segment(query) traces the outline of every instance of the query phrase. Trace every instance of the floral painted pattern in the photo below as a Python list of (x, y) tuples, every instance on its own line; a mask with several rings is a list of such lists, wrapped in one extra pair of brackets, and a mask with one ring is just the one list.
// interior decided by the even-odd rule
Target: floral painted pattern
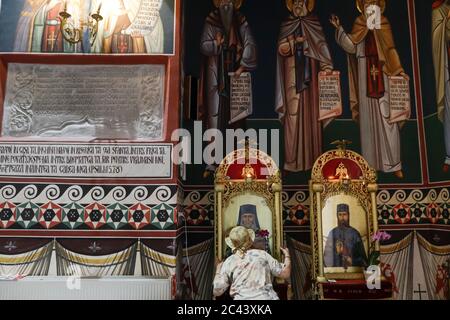
[(221, 268), (217, 273), (214, 282), (214, 296), (221, 296), (230, 286), (230, 296), (237, 300), (280, 300), (272, 287), (273, 277), (279, 277), (285, 266), (276, 260), (269, 254), (262, 250), (251, 249), (242, 258), (235, 253), (226, 259)]

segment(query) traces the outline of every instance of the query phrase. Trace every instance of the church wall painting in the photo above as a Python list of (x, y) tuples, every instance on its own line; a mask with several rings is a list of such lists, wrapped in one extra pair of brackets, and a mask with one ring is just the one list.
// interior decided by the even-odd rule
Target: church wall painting
[[(413, 12), (413, 2), (406, 0), (384, 2), (382, 13), (386, 29), (380, 32), (394, 49), (390, 51), (399, 68), (394, 72), (380, 71), (372, 77), (379, 76), (388, 88), (389, 78), (384, 79), (381, 75), (390, 76), (401, 76), (409, 90), (410, 112), (406, 112), (403, 120), (389, 124), (392, 119), (382, 117), (380, 112), (389, 114), (389, 90), (385, 90), (386, 103), (375, 113), (364, 112), (363, 118), (367, 115), (368, 123), (361, 122), (355, 108), (351, 112), (351, 101), (354, 95), (350, 96), (349, 69), (347, 61), (349, 55), (336, 41), (336, 30), (330, 22), (331, 15), (336, 13), (345, 31), (351, 35), (357, 17), (361, 15), (356, 1), (324, 1), (305, 1), (308, 11), (307, 18), (317, 16), (316, 26), (324, 34), (318, 38), (318, 44), (328, 48), (330, 54), (329, 59), (322, 59), (319, 70), (335, 70), (340, 72), (343, 114), (331, 120), (324, 121), (313, 134), (295, 134), (294, 125), (290, 131), (276, 118), (284, 113), (277, 114), (277, 98), (282, 92), (277, 85), (277, 58), (281, 43), (280, 28), (283, 24), (288, 25), (290, 12), (288, 8), (298, 1), (260, 2), (256, 6), (247, 1), (243, 1), (240, 10), (249, 23), (258, 48), (257, 53), (258, 65), (267, 66), (253, 71), (253, 114), (247, 119), (246, 128), (274, 128), (281, 129), (280, 149), (281, 153), (280, 168), (287, 162), (286, 154), (292, 161), (307, 158), (303, 151), (286, 153), (288, 149), (294, 146), (301, 140), (312, 147), (306, 149), (311, 150), (321, 144), (320, 151), (325, 151), (333, 147), (328, 143), (342, 138), (353, 142), (350, 148), (365, 155), (378, 170), (380, 183), (392, 184), (422, 184), (426, 177), (421, 175), (424, 155), (421, 149), (425, 142), (421, 138), (418, 99), (417, 90), (419, 83), (414, 68), (418, 67), (413, 45), (415, 28), (414, 19), (408, 19)], [(186, 57), (184, 63), (185, 73), (199, 79), (201, 67), (200, 40), (204, 19), (213, 8), (212, 1), (197, 2), (195, 11), (185, 7), (186, 31)], [(295, 185), (306, 185), (309, 172), (306, 167), (298, 172), (287, 171), (284, 184)], [(199, 185), (210, 184), (210, 180), (204, 179), (193, 166), (187, 165), (187, 175), (190, 183)], [(382, 128), (371, 123), (375, 118), (385, 122), (385, 131), (368, 135), (368, 127)], [(397, 163), (388, 169), (386, 164), (388, 158)], [(307, 120), (302, 127), (316, 122)], [(321, 135), (321, 143), (313, 142)], [(186, 128), (191, 126), (190, 121), (185, 122)], [(401, 171), (392, 169), (401, 167)], [(385, 155), (384, 161), (381, 154)]]
[[(273, 226), (272, 219), (273, 215), (269, 207), (267, 206), (266, 201), (263, 197), (251, 194), (245, 194), (234, 197), (224, 211), (223, 231), (228, 232), (234, 227), (238, 225), (250, 228), (255, 232), (255, 245), (260, 249), (271, 251), (269, 248), (273, 248), (273, 240), (271, 236), (273, 233)], [(261, 230), (268, 231), (267, 239), (260, 236)], [(223, 248), (227, 248), (225, 242)]]
[[(418, 32), (417, 52), (409, 46), (416, 28), (410, 28), (405, 17), (409, 13), (412, 26), (416, 27), (413, 19), (417, 18), (417, 29), (426, 31), (431, 25), (431, 3), (424, 1), (402, 1), (392, 0), (387, 2), (386, 14), (392, 26), (394, 40), (406, 72), (411, 78), (411, 97), (412, 109), (411, 119), (405, 123), (400, 132), (403, 163), (405, 178), (401, 180), (390, 174), (379, 173), (382, 188), (378, 197), (379, 227), (395, 234), (417, 229), (428, 234), (427, 241), (431, 242), (440, 237), (439, 244), (448, 244), (450, 201), (448, 195), (448, 176), (442, 172), (442, 164), (445, 157), (444, 132), (441, 122), (437, 120), (435, 97), (429, 98), (435, 92), (430, 32)], [(74, 189), (83, 188), (85, 197), (90, 189), (95, 198), (84, 201), (75, 202), (72, 213), (78, 210), (82, 219), (55, 224), (65, 212), (57, 209), (73, 202), (55, 196), (55, 192), (45, 184), (37, 184), (26, 189), (22, 183), (4, 183), (0, 189), (2, 204), (1, 226), (7, 229), (5, 235), (11, 236), (28, 228), (22, 235), (57, 236), (73, 229), (79, 229), (65, 235), (90, 237), (92, 230), (99, 230), (110, 236), (137, 236), (136, 229), (144, 228), (142, 235), (151, 237), (162, 235), (154, 232), (162, 226), (172, 232), (176, 227), (172, 224), (161, 224), (169, 211), (164, 206), (162, 215), (152, 214), (152, 226), (136, 222), (126, 209), (115, 204), (123, 200), (118, 185), (104, 185), (92, 191), (92, 187), (77, 183)], [(328, 144), (340, 137), (353, 141), (351, 149), (361, 151), (360, 128), (351, 118), (349, 105), (347, 65), (345, 53), (334, 41), (334, 31), (328, 21), (330, 13), (335, 13), (340, 17), (345, 29), (349, 32), (358, 13), (354, 1), (325, 1), (316, 2), (316, 11), (322, 24), (335, 61), (335, 69), (341, 70), (341, 77), (344, 108), (344, 115), (324, 128), (323, 149), (332, 148)], [(257, 6), (249, 1), (244, 1), (242, 9), (250, 21), (260, 48), (259, 65), (273, 66), (280, 23), (288, 13), (283, 0), (274, 5), (272, 0), (261, 0)], [(305, 234), (309, 231), (308, 220), (309, 196), (305, 186), (309, 176), (307, 171), (285, 177), (286, 188), (283, 194), (285, 229), (291, 235)], [(211, 227), (213, 223), (213, 198), (199, 175), (188, 174), (190, 183), (204, 186), (187, 187), (184, 210), (190, 236), (199, 235), (208, 238), (212, 236)], [(280, 127), (273, 107), (275, 68), (266, 67), (255, 70), (255, 77), (265, 81), (255, 81), (255, 107), (253, 119), (247, 121), (253, 127)], [(107, 224), (92, 223), (91, 218), (85, 220), (85, 210), (91, 214), (96, 208), (107, 217), (109, 211), (110, 217)], [(399, 298), (412, 297), (412, 283), (397, 279), (400, 291)], [(396, 270), (409, 269), (407, 254), (401, 262), (397, 256), (386, 262)], [(18, 219), (22, 203), (32, 214), (31, 223), (22, 225)], [(140, 199), (143, 194), (139, 186), (125, 186), (127, 196), (134, 194)], [(192, 5), (186, 5), (191, 12), (203, 10), (199, 0)], [(47, 211), (53, 211), (58, 219), (46, 221), (42, 219)], [(189, 29), (186, 33), (187, 43), (197, 43), (189, 37), (199, 37), (200, 32), (195, 35)], [(60, 195), (69, 190), (73, 184), (58, 184)], [(261, 11), (276, 20), (266, 19), (267, 23), (259, 23)], [(187, 70), (199, 70), (192, 61), (188, 56)], [(114, 212), (124, 211), (126, 219), (112, 218)], [(126, 200), (125, 207), (131, 208), (136, 200)], [(150, 208), (155, 204), (148, 199), (142, 201)], [(172, 198), (168, 204), (176, 208), (177, 202)], [(436, 279), (427, 279), (431, 287)], [(429, 20), (422, 21), (426, 11)], [(8, 1), (3, 0), (2, 12)], [(93, 202), (99, 202), (101, 206), (94, 207)], [(27, 215), (21, 215), (23, 220), (29, 219)], [(414, 53), (421, 60), (414, 60)], [(49, 204), (50, 199), (58, 205)], [(200, 20), (207, 16), (208, 9)], [(6, 35), (2, 31), (0, 39)], [(196, 277), (201, 278), (201, 270)], [(413, 60), (416, 67), (413, 72)], [(201, 295), (205, 297), (201, 288)]]
[(0, 27), (2, 31), (0, 38), (0, 52), (67, 53), (119, 54), (133, 54), (170, 55), (174, 54), (175, 6), (175, 0), (91, 0), (87, 1), (73, 0), (5, 0), (0, 12)]
[(328, 125), (332, 118), (320, 119), (319, 105), (321, 104), (322, 96), (319, 90), (319, 73), (322, 72), (326, 75), (331, 75), (333, 71), (333, 59), (318, 17), (312, 13), (316, 1), (286, 1), (286, 6), (291, 14), (282, 22), (277, 47), (277, 66), (275, 94), (276, 94), (275, 109), (279, 115), (284, 131), (284, 170), (291, 172), (305, 171), (311, 169), (315, 160), (322, 152), (322, 128)]
[(176, 265), (176, 257), (174, 241), (170, 240), (154, 239), (107, 239), (103, 238), (73, 239), (13, 238), (0, 239), (0, 272), (5, 275), (52, 276), (64, 276), (79, 275), (85, 277), (123, 276), (174, 277)]
[(358, 201), (355, 197), (348, 195), (339, 195), (328, 198), (322, 211), (322, 227), (324, 255), (324, 273), (331, 272), (361, 272), (363, 267), (367, 264), (367, 256), (369, 244), (368, 237), (368, 223), (365, 210), (360, 205)]
[[(0, 214), (1, 226), (0, 238), (6, 241), (12, 237), (91, 238), (94, 233), (100, 238), (108, 237), (112, 238), (171, 239), (176, 238), (177, 220), (177, 203), (178, 191), (176, 183), (176, 174), (171, 158), (172, 144), (168, 143), (167, 134), (177, 125), (178, 113), (168, 111), (178, 98), (177, 85), (169, 86), (165, 85), (177, 74), (178, 66), (177, 57), (163, 57), (130, 55), (126, 57), (111, 55), (79, 55), (75, 61), (70, 55), (23, 54), (1, 54), (2, 101), (5, 97), (8, 65), (12, 68), (15, 63), (33, 66), (53, 64), (57, 68), (67, 71), (66, 64), (70, 68), (96, 68), (95, 64), (108, 67), (120, 64), (126, 68), (156, 68), (164, 80), (158, 81), (161, 94), (144, 98), (161, 105), (158, 124), (161, 128), (153, 130), (154, 138), (149, 135), (141, 138), (141, 148), (144, 144), (150, 149), (163, 145), (167, 146), (165, 163), (168, 169), (167, 174), (159, 175), (160, 170), (152, 170), (158, 175), (151, 177), (146, 174), (152, 165), (142, 163), (145, 168), (138, 173), (142, 178), (135, 179), (123, 171), (124, 175), (120, 176), (116, 172), (107, 170), (95, 178), (92, 174), (73, 175), (73, 171), (64, 169), (55, 176), (45, 174), (45, 170), (37, 174), (2, 174), (0, 178)], [(90, 167), (99, 173), (98, 169), (111, 160), (105, 150), (122, 150), (115, 155), (131, 165), (129, 156), (149, 158), (136, 148), (140, 148), (136, 135), (123, 135), (129, 130), (122, 130), (112, 139), (104, 140), (109, 135), (100, 135), (97, 140), (82, 129), (73, 131), (52, 138), (47, 136), (36, 137), (26, 130), (18, 137), (5, 137), (5, 131), (2, 137), (2, 156), (28, 156), (36, 158), (38, 154), (29, 148), (42, 148), (46, 145), (52, 149), (38, 151), (41, 157), (53, 158), (51, 165), (55, 165), (54, 160), (60, 156), (52, 151), (64, 146), (69, 148), (84, 145), (87, 157), (93, 160), (91, 149), (101, 145), (106, 148), (98, 154), (97, 165), (68, 162), (69, 158), (80, 159), (80, 149), (61, 162), (62, 166)], [(26, 106), (31, 93), (24, 90), (13, 96), (20, 99), (15, 105)], [(16, 148), (24, 148), (17, 154), (7, 151)], [(2, 169), (9, 162), (2, 158)], [(73, 136), (72, 132), (76, 132), (86, 137)], [(84, 106), (76, 111), (81, 113), (86, 111)], [(127, 157), (123, 152), (127, 147), (129, 152)], [(88, 71), (79, 78), (90, 76)], [(21, 165), (34, 165), (23, 161)], [(0, 37), (4, 37), (7, 33), (1, 32)], [(6, 5), (3, 0), (2, 13)], [(103, 80), (97, 78), (99, 86)], [(2, 115), (8, 115), (2, 108)], [(116, 66), (116, 72), (120, 70), (120, 66)], [(168, 68), (172, 73), (167, 76)], [(8, 127), (3, 123), (2, 129)], [(75, 123), (68, 121), (71, 126)]]
[(107, 185), (59, 184), (9, 184), (1, 183), (0, 188), (0, 193), (2, 200), (0, 204), (0, 228), (2, 236), (17, 235), (53, 237), (58, 236), (70, 236), (89, 237), (92, 231), (100, 231), (103, 236), (126, 237), (134, 237), (173, 236), (173, 231), (177, 229), (178, 220), (177, 201), (178, 194), (176, 185), (133, 185), (127, 186)]
[[(380, 1), (381, 13), (379, 29), (374, 26), (371, 31), (363, 16), (369, 9), (370, 1), (357, 1), (357, 7), (361, 14), (355, 20), (351, 33), (347, 33), (341, 25), (340, 20), (336, 15), (332, 15), (331, 22), (336, 29), (336, 40), (341, 48), (348, 54), (348, 61), (350, 96), (350, 104), (353, 119), (360, 123), (362, 154), (373, 168), (379, 171), (394, 173), (399, 178), (403, 178), (401, 159), (400, 134), (400, 124), (390, 120), (392, 98), (388, 95), (392, 87), (389, 77), (396, 76), (401, 76), (404, 80), (409, 81), (409, 77), (402, 66), (400, 57), (396, 49), (390, 23), (384, 15), (386, 1)], [(403, 117), (402, 121), (409, 120)]]
[(418, 48), (420, 55), (420, 67), (421, 85), (423, 100), (424, 125), (426, 134), (428, 161), (428, 169), (430, 176), (430, 181), (435, 182), (443, 182), (448, 180), (447, 153), (448, 155), (448, 131), (444, 116), (447, 109), (446, 99), (447, 95), (445, 89), (448, 82), (445, 78), (447, 74), (446, 57), (445, 50), (447, 46), (445, 37), (448, 33), (448, 26), (444, 20), (447, 13), (448, 15), (448, 2), (444, 1), (436, 1), (424, 2), (420, 1), (416, 3), (416, 11), (422, 13), (416, 15), (418, 30), (422, 30), (418, 34)]
[[(393, 238), (381, 244), (381, 265), (382, 271), (386, 278), (393, 283), (394, 299), (442, 299), (447, 297), (442, 279), (446, 269), (441, 265), (450, 258), (449, 242), (450, 224), (450, 201), (448, 187), (428, 189), (384, 189), (377, 195), (378, 222), (380, 230), (388, 232)], [(309, 208), (310, 204), (308, 191), (300, 191), (296, 188), (286, 187), (282, 193), (284, 230), (287, 242), (294, 258), (293, 288), (295, 299), (310, 299), (307, 272), (310, 268), (311, 250), (310, 245)], [(193, 247), (208, 243), (213, 236), (213, 207), (212, 190), (186, 187), (185, 195), (182, 207), (191, 241), (187, 246)], [(413, 279), (413, 275), (423, 273), (424, 267), (429, 273), (428, 278)], [(209, 219), (199, 219), (197, 212), (203, 212), (204, 217), (210, 211)], [(419, 296), (418, 282), (422, 291)]]
[[(112, 29), (115, 22), (105, 14), (102, 24), (108, 22), (113, 34), (105, 35), (106, 28), (99, 27), (97, 42), (92, 44), (82, 41), (72, 44), (58, 36), (57, 21), (49, 18), (41, 33), (40, 49), (17, 51), (15, 45), (32, 46), (32, 30), (19, 24), (39, 12), (26, 12), (27, 5), (39, 5), (58, 6), (63, 1), (39, 1), (3, 0), (0, 9), (0, 93), (2, 122), (1, 155), (5, 157), (27, 156), (35, 159), (45, 157), (53, 162), (58, 157), (61, 161), (58, 166), (62, 171), (55, 175), (46, 174), (45, 170), (28, 174), (0, 174), (0, 257), (3, 273), (58, 276), (78, 274), (86, 276), (129, 275), (158, 276), (172, 279), (175, 288), (175, 277), (178, 218), (178, 188), (176, 184), (177, 174), (171, 158), (171, 144), (167, 135), (178, 126), (178, 113), (173, 111), (178, 104), (178, 86), (179, 58), (175, 49), (181, 44), (174, 19), (179, 19), (180, 2), (173, 0), (103, 1), (102, 10), (108, 10), (108, 4), (123, 2), (125, 8), (136, 12), (122, 12), (136, 25), (143, 22), (144, 14), (152, 14), (161, 5), (155, 26), (141, 25), (143, 33), (153, 30), (155, 34), (136, 34), (135, 30)], [(76, 114), (75, 119), (62, 119), (66, 110), (57, 110), (63, 103), (55, 103), (45, 110), (39, 108), (31, 97), (38, 94), (36, 87), (55, 77), (46, 77), (41, 73), (31, 86), (33, 90), (5, 90), (7, 80), (18, 79), (30, 86), (28, 74), (19, 72), (11, 76), (7, 74), (18, 65), (39, 68), (58, 70), (65, 80), (52, 82), (62, 90), (52, 96), (66, 99), (75, 83), (84, 82), (84, 89), (95, 91), (101, 87), (110, 93), (114, 88), (102, 82), (108, 78), (106, 68), (120, 74), (120, 69), (142, 68), (141, 84), (148, 87), (134, 98), (144, 99), (135, 110), (156, 105), (137, 121), (128, 118), (137, 112), (123, 113), (116, 122), (105, 118), (113, 117), (111, 110), (103, 110), (96, 115), (91, 105), (99, 102), (89, 101), (89, 94), (73, 94), (72, 98), (82, 100), (82, 105), (69, 104)], [(85, 165), (100, 173), (100, 167), (111, 161), (107, 149), (119, 151), (122, 163), (127, 162), (140, 177), (129, 175), (125, 167), (122, 175), (108, 169), (96, 177), (90, 173), (79, 175), (61, 167)], [(137, 150), (144, 145), (150, 149), (167, 146), (165, 159), (154, 160), (164, 162), (168, 170), (163, 174), (147, 162), (149, 153)], [(81, 159), (81, 147), (85, 148), (87, 158), (94, 159), (91, 148), (106, 147), (97, 154), (97, 165), (75, 164), (67, 159)], [(73, 155), (60, 157), (55, 148), (75, 147)], [(76, 6), (80, 1), (69, 1), (66, 10), (74, 17), (78, 14)], [(130, 156), (147, 158), (140, 169), (130, 163)], [(97, 11), (100, 1), (83, 1)], [(19, 114), (25, 117), (25, 121), (9, 121)], [(98, 129), (109, 127), (117, 134), (105, 131), (100, 135)], [(121, 79), (116, 88), (126, 89), (126, 82)], [(13, 163), (2, 157), (1, 168)], [(130, 126), (144, 129), (140, 137)], [(77, 53), (76, 58), (68, 54), (53, 55), (49, 52), (60, 53)], [(139, 5), (152, 7), (138, 13)], [(5, 107), (11, 101), (16, 113)], [(157, 125), (145, 128), (140, 125), (151, 122)], [(73, 75), (69, 69), (78, 69), (78, 78)], [(98, 77), (93, 81), (85, 81), (89, 75)], [(36, 111), (41, 114), (40, 122), (35, 121)], [(95, 133), (79, 124), (84, 121)], [(21, 165), (34, 165), (29, 161), (24, 161)], [(19, 147), (18, 153), (8, 152)], [(158, 75), (151, 80), (154, 70)], [(113, 267), (103, 261), (113, 262)], [(49, 239), (43, 247), (43, 239)], [(149, 170), (157, 175), (148, 175)]]

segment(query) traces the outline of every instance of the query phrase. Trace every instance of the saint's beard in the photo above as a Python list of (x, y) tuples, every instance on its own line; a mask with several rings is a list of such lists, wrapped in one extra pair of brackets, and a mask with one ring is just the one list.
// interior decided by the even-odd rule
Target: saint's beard
[(342, 228), (348, 228), (349, 226), (349, 222), (344, 220), (345, 221), (338, 221), (338, 226)]
[(219, 11), (222, 23), (227, 34), (230, 30), (232, 25), (233, 20), (234, 10), (233, 4), (226, 4), (228, 5), (223, 5), (219, 7)]
[(302, 17), (307, 15), (308, 13), (308, 11), (305, 4), (301, 5), (303, 6), (297, 6), (293, 8), (293, 12), (296, 17)]

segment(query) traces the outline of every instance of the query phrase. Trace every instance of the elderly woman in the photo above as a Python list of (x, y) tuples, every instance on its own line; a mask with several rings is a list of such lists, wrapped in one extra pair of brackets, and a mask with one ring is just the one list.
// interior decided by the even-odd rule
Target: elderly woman
[(266, 252), (262, 250), (252, 249), (255, 234), (254, 230), (239, 226), (232, 229), (229, 236), (225, 239), (227, 244), (232, 250), (233, 254), (217, 266), (213, 292), (214, 296), (221, 296), (230, 286), (230, 296), (236, 300), (279, 300), (279, 298), (274, 290), (272, 285), (273, 277), (277, 277), (285, 279), (290, 278), (291, 266), (289, 253), (287, 249), (281, 249), (285, 257), (284, 264), (281, 264)]

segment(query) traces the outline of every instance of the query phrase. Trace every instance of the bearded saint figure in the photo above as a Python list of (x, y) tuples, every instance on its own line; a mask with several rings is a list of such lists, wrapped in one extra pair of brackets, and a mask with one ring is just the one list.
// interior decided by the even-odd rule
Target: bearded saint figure
[[(336, 28), (336, 41), (348, 55), (348, 66), (350, 90), (350, 100), (353, 119), (359, 122), (362, 154), (372, 167), (379, 171), (392, 173), (401, 180), (404, 176), (402, 170), (401, 153), (400, 130), (402, 123), (396, 122), (390, 122), (390, 99), (389, 94), (390, 90), (389, 81), (389, 76), (401, 76), (405, 79), (410, 80), (403, 68), (395, 45), (391, 26), (388, 20), (383, 14), (386, 4), (386, 0), (357, 0), (357, 7), (362, 14), (356, 18), (351, 32), (347, 33), (342, 26), (338, 17), (333, 14), (330, 20), (331, 24)], [(381, 15), (379, 27), (367, 22), (368, 17), (372, 14), (372, 6), (379, 6)]]

